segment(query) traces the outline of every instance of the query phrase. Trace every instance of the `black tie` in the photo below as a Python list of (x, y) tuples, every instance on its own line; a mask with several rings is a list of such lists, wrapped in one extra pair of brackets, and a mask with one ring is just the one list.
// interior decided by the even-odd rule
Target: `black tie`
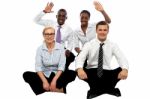
[(103, 43), (100, 44), (99, 52), (98, 63), (97, 76), (100, 78), (102, 76), (103, 72), (103, 50), (102, 46), (105, 44)]

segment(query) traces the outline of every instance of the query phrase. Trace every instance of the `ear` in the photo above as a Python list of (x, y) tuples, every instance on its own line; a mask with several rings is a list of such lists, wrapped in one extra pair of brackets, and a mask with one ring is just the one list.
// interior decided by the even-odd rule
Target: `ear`
[(107, 33), (108, 35), (109, 32), (109, 27)]
[(56, 18), (58, 18), (58, 15), (56, 15)]
[(66, 20), (68, 18), (66, 15)]

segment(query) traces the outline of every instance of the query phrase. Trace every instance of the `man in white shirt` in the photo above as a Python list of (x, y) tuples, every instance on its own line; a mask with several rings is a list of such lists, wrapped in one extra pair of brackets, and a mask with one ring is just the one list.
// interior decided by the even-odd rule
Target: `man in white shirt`
[[(81, 26), (76, 29), (75, 30), (74, 37), (74, 41), (75, 51), (78, 53), (80, 53), (81, 49), (80, 50), (79, 42), (81, 42), (82, 46), (87, 42), (95, 38), (96, 37), (96, 33), (95, 26), (96, 28), (96, 23), (88, 23), (90, 19), (90, 12), (86, 10), (82, 10), (80, 14), (80, 18)], [(101, 13), (102, 13), (102, 14), (104, 17), (106, 22), (110, 23), (111, 21), (110, 17), (108, 15), (103, 8), (103, 6), (99, 3), (101, 2), (95, 1), (94, 2), (94, 6), (97, 11)]]
[[(76, 67), (77, 73), (79, 78), (85, 81), (89, 84), (90, 88), (87, 95), (87, 99), (90, 99), (105, 93), (117, 96), (117, 97), (121, 96), (120, 90), (117, 88), (115, 88), (116, 85), (119, 80), (126, 79), (128, 75), (128, 63), (122, 52), (120, 50), (118, 46), (114, 43), (107, 40), (107, 35), (109, 30), (109, 26), (106, 21), (101, 21), (97, 23), (96, 28), (97, 37), (89, 42), (87, 42), (84, 46), (82, 50), (78, 56), (76, 60)], [(118, 68), (114, 69), (113, 69), (110, 64), (113, 56), (115, 56), (118, 62), (119, 66)], [(98, 73), (99, 73), (98, 69), (100, 64), (102, 65), (101, 74), (101, 76), (100, 77)], [(83, 70), (83, 66), (86, 59), (87, 59), (87, 65)], [(101, 53), (99, 49), (103, 49)], [(99, 57), (102, 52), (102, 57)], [(98, 62), (101, 61), (101, 63)], [(101, 47), (99, 46), (102, 45)], [(101, 60), (102, 58), (102, 62)]]
[[(69, 26), (65, 24), (65, 22), (67, 18), (67, 11), (64, 9), (60, 9), (57, 14), (56, 16), (57, 20), (57, 22), (56, 22), (52, 20), (48, 20), (48, 19), (46, 20), (42, 19), (43, 16), (48, 13), (52, 13), (53, 12), (52, 9), (54, 5), (51, 1), (51, 3), (47, 3), (47, 4), (44, 10), (39, 14), (35, 17), (34, 21), (38, 24), (45, 26), (49, 26), (54, 27), (54, 28), (56, 31), (57, 32), (59, 28), (61, 30), (59, 30), (61, 33), (61, 39), (59, 43), (63, 45), (66, 49), (65, 53), (66, 55), (66, 69), (68, 69), (68, 67), (70, 64), (70, 63), (74, 61), (75, 57), (73, 53), (71, 51), (73, 47), (73, 31)], [(56, 32), (55, 38), (57, 38), (57, 34)], [(67, 46), (64, 44), (67, 43)], [(57, 43), (57, 40), (56, 41)]]

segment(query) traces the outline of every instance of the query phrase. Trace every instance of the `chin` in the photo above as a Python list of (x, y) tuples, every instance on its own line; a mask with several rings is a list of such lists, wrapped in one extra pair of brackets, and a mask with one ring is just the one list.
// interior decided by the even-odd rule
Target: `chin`
[(105, 38), (99, 38), (100, 41), (105, 41), (107, 39)]
[(83, 26), (88, 24), (85, 22), (81, 22), (82, 27)]
[(54, 41), (47, 41), (47, 43), (52, 43)]
[(63, 25), (65, 23), (63, 22), (59, 22), (59, 25)]

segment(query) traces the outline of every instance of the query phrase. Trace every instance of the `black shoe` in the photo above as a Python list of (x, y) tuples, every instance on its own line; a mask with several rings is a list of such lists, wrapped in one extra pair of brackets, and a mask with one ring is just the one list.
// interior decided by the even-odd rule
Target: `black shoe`
[(100, 95), (95, 93), (94, 93), (89, 90), (87, 93), (87, 99), (91, 99), (96, 97)]
[(90, 89), (87, 93), (87, 99), (92, 99)]
[(64, 94), (68, 93), (66, 91), (66, 87), (63, 88)]
[(119, 89), (117, 88), (115, 88), (107, 92), (108, 94), (113, 95), (117, 97), (120, 97), (121, 95), (121, 93)]

